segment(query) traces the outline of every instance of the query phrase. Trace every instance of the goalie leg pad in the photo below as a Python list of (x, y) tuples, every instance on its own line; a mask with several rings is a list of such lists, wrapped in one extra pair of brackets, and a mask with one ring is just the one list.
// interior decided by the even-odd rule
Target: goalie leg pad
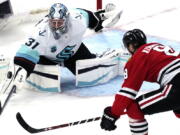
[(78, 60), (76, 63), (76, 86), (81, 87), (92, 86), (105, 83), (119, 75), (122, 75), (123, 69), (125, 63), (126, 62), (122, 61), (121, 54), (123, 51), (120, 49), (118, 49), (113, 51), (109, 54), (99, 58), (90, 59), (82, 60)]
[(37, 90), (41, 91), (54, 92), (61, 92), (60, 75), (60, 67), (57, 65), (38, 65), (38, 63), (35, 67), (35, 68), (32, 74), (28, 77), (26, 82), (27, 82), (26, 88), (27, 87), (29, 89)]

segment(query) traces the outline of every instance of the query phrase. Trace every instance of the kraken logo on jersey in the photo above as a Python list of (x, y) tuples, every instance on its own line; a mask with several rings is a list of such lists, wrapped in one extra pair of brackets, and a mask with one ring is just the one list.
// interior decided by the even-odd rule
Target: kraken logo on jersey
[(56, 61), (61, 62), (62, 62), (70, 58), (74, 53), (74, 51), (73, 50), (76, 45), (72, 46), (68, 46), (64, 48), (61, 52), (56, 55), (56, 59), (57, 57)]

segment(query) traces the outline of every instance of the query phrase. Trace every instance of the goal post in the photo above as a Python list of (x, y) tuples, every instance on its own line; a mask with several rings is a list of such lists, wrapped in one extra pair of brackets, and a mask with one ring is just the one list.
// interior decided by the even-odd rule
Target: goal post
[(97, 10), (102, 9), (102, 0), (97, 0), (96, 2), (97, 4), (96, 3)]

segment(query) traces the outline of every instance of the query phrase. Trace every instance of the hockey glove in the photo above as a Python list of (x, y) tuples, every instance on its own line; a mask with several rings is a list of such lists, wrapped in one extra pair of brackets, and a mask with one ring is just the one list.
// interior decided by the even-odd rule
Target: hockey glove
[(116, 127), (115, 123), (118, 118), (119, 117), (114, 116), (111, 112), (111, 107), (106, 107), (104, 110), (104, 112), (100, 125), (102, 129), (110, 131), (116, 129)]
[(98, 23), (95, 29), (95, 32), (98, 32), (102, 30), (103, 29), (103, 25), (102, 25), (104, 21), (110, 17), (111, 16), (113, 15), (109, 15), (110, 12), (114, 10), (115, 10), (116, 6), (114, 4), (110, 3), (108, 3), (105, 8), (106, 9), (99, 10), (96, 12), (94, 12), (95, 15), (98, 19)]

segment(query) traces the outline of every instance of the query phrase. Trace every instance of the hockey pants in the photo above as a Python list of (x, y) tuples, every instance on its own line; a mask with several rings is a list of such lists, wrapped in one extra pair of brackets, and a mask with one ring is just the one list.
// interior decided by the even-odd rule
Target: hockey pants
[(162, 112), (169, 111), (173, 110), (175, 114), (178, 113), (180, 114), (180, 99), (179, 101), (180, 95), (180, 73), (179, 73), (165, 86), (160, 88), (160, 89), (154, 91), (141, 95), (137, 98), (137, 101), (143, 113), (146, 115), (148, 114), (149, 115)]

